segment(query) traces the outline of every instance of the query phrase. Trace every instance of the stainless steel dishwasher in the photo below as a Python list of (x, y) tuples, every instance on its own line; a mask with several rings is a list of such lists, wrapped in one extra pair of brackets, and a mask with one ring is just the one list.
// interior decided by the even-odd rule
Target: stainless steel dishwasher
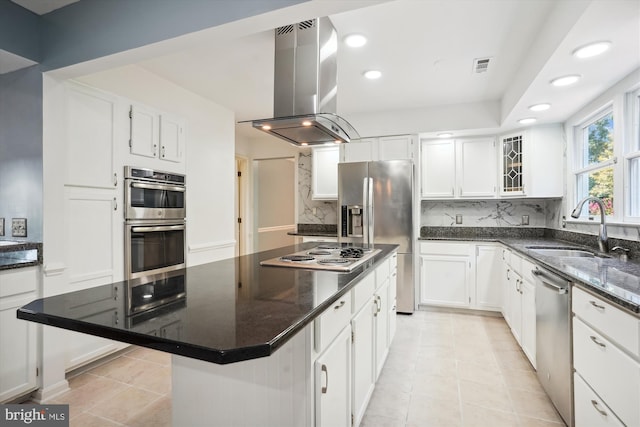
[(571, 287), (569, 281), (541, 268), (537, 267), (531, 272), (536, 278), (536, 358), (538, 379), (568, 427), (573, 427), (573, 376), (572, 371), (573, 361), (571, 335)]

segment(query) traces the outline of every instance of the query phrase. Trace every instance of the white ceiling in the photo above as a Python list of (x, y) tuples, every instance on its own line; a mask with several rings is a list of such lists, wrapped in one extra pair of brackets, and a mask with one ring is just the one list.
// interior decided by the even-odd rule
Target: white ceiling
[[(499, 128), (514, 128), (519, 118), (536, 116), (539, 123), (564, 121), (589, 101), (640, 66), (640, 0), (373, 0), (349, 4), (353, 10), (329, 15), (340, 37), (356, 32), (366, 35), (369, 43), (358, 50), (340, 45), (338, 56), (338, 113), (346, 117), (391, 112), (411, 112), (445, 110), (454, 112), (459, 105), (498, 105), (492, 113)], [(237, 121), (269, 117), (273, 115), (273, 31), (264, 29), (280, 26), (287, 10), (280, 15), (273, 13), (273, 26), (265, 25), (242, 36), (217, 32), (193, 40), (188, 46), (170, 54), (139, 62), (140, 66), (234, 111)], [(577, 47), (599, 39), (613, 42), (612, 49), (600, 57), (583, 60), (576, 59), (570, 53)], [(554, 88), (549, 85), (549, 79), (575, 73), (583, 75), (582, 81), (572, 87)], [(473, 59), (492, 57), (488, 72), (481, 74), (472, 73)], [(341, 10), (329, 0), (313, 0), (307, 10)], [(545, 112), (531, 113), (526, 107), (539, 102), (550, 102), (553, 108)], [(373, 68), (381, 70), (384, 77), (375, 81), (364, 80), (362, 72)], [(415, 123), (407, 132), (433, 131), (433, 125)], [(44, 2), (37, 0), (13, 0), (20, 4)], [(70, 0), (56, 0), (59, 5)]]

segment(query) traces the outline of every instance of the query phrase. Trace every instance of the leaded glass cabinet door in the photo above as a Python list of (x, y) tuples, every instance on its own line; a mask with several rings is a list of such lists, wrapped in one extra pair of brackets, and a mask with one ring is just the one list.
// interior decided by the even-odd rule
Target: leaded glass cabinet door
[(502, 166), (501, 171), (501, 196), (518, 195), (525, 195), (524, 180), (524, 169), (523, 165), (524, 153), (524, 135), (520, 133), (512, 135), (504, 136), (501, 139), (502, 150), (501, 159)]

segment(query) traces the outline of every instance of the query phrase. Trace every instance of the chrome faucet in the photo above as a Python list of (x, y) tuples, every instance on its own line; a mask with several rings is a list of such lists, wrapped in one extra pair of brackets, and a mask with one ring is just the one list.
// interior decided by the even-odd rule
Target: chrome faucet
[(572, 212), (571, 217), (578, 219), (584, 204), (585, 203), (590, 200), (596, 202), (599, 207), (601, 220), (600, 221), (599, 238), (598, 242), (599, 250), (604, 253), (609, 253), (608, 243), (608, 239), (606, 230), (605, 217), (605, 207), (603, 202), (600, 198), (589, 196), (580, 201)]

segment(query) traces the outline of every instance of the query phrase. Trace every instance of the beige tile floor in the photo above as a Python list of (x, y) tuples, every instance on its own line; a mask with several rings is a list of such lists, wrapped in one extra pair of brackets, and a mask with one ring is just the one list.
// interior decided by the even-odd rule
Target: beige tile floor
[[(538, 383), (534, 370), (518, 346), (502, 318), (457, 313), (420, 311), (411, 316), (399, 316), (396, 337), (362, 423), (362, 427), (560, 427), (564, 425)], [(171, 425), (170, 374), (170, 355), (143, 348), (134, 347), (115, 359), (71, 378), (71, 390), (49, 402), (70, 404), (70, 425), (81, 427), (122, 426), (140, 427), (145, 426), (161, 427)]]

